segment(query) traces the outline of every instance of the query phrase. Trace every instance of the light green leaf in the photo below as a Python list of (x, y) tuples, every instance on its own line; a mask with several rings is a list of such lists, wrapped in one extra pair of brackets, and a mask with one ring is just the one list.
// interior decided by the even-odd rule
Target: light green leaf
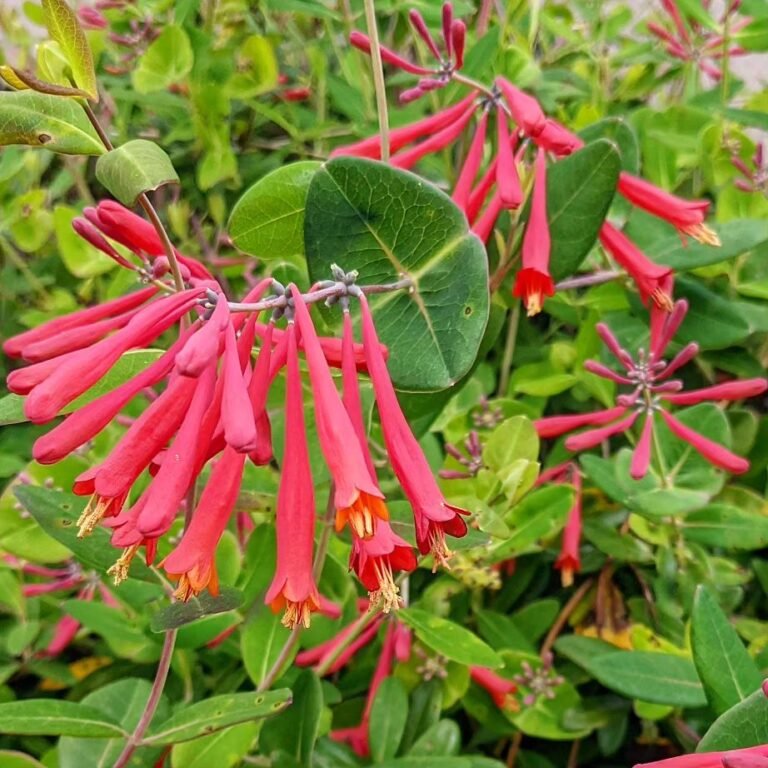
[(408, 717), (408, 698), (402, 682), (397, 678), (389, 676), (383, 680), (376, 692), (371, 713), (371, 720), (369, 728), (369, 740), (372, 760), (378, 763), (395, 756), (402, 739)]
[(7, 734), (29, 735), (72, 736), (95, 738), (103, 737), (112, 738), (128, 735), (123, 728), (102, 713), (99, 709), (80, 703), (50, 699), (30, 699), (19, 701), (0, 703), (0, 732)]
[(75, 85), (85, 91), (94, 101), (98, 101), (98, 89), (91, 50), (86, 36), (80, 25), (75, 13), (64, 0), (42, 0), (45, 24), (51, 36), (60, 46), (70, 66)]
[[(109, 272), (117, 266), (115, 262), (82, 238), (72, 229), (72, 221), (81, 214), (77, 209), (64, 205), (56, 205), (53, 212), (54, 228), (59, 254), (67, 269), (73, 275), (82, 279), (86, 279)], [(105, 159), (103, 155), (99, 160)]]
[(100, 157), (96, 165), (96, 177), (120, 202), (127, 206), (133, 206), (141, 194), (171, 183), (179, 183), (179, 179), (168, 155), (156, 143), (141, 139), (130, 141)]
[(304, 161), (280, 167), (263, 177), (248, 189), (234, 206), (229, 222), (229, 234), (237, 248), (264, 261), (304, 255), (304, 227), (306, 200), (311, 180), (322, 164), (314, 161)]
[(0, 146), (18, 144), (45, 148), (58, 153), (77, 155), (99, 155), (104, 153), (105, 149), (79, 103), (67, 97), (42, 94), (30, 90), (9, 92), (0, 92)]
[(189, 38), (182, 27), (170, 25), (165, 27), (161, 34), (154, 40), (141, 57), (132, 77), (133, 87), (140, 93), (149, 93), (166, 89), (171, 85), (179, 82), (185, 78), (191, 70), (194, 62), (193, 50)]
[(748, 697), (724, 713), (713, 723), (696, 748), (696, 752), (722, 751), (756, 746), (768, 743), (768, 700), (762, 690), (758, 689)]
[(257, 685), (263, 681), (269, 671), (276, 662), (291, 631), (282, 625), (280, 616), (264, 606), (253, 619), (250, 619), (243, 629), (241, 635), (241, 654), (244, 666), (251, 680)]
[[(358, 270), (360, 285), (395, 282), (407, 275), (413, 282), (413, 289), (371, 296), (370, 302), (381, 341), (389, 347), (389, 369), (396, 387), (406, 391), (442, 390), (456, 383), (473, 365), (488, 320), (489, 308), (487, 259), (481, 243), (469, 230), (465, 216), (444, 193), (415, 175), (371, 160), (341, 157), (325, 163), (313, 176), (307, 199), (305, 219), (305, 247), (311, 281), (328, 280), (333, 262), (346, 271)], [(337, 322), (339, 312), (331, 316)]]
[(171, 768), (233, 768), (242, 764), (242, 758), (250, 752), (259, 729), (259, 723), (243, 723), (197, 739), (174, 745), (171, 754)]
[(453, 661), (467, 665), (476, 665), (497, 668), (503, 666), (502, 659), (489, 646), (468, 630), (451, 621), (417, 608), (410, 608), (399, 611), (398, 618), (412, 628), (421, 641), (438, 653)]

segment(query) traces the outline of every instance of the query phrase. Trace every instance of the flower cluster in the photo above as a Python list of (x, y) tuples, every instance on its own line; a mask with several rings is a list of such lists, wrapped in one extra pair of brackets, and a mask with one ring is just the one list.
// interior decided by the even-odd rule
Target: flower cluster
[(571, 415), (543, 417), (534, 423), (541, 438), (557, 437), (586, 426), (590, 429), (568, 437), (564, 446), (571, 451), (589, 450), (611, 437), (628, 431), (641, 416), (644, 425), (633, 452), (630, 472), (633, 479), (641, 479), (647, 474), (650, 464), (655, 425), (660, 418), (675, 436), (689, 444), (713, 465), (735, 474), (746, 472), (750, 468), (747, 461), (683, 423), (666, 408), (670, 405), (690, 406), (709, 401), (718, 402), (738, 400), (757, 396), (768, 390), (768, 381), (763, 378), (729, 381), (700, 389), (682, 391), (684, 382), (670, 377), (698, 354), (698, 345), (692, 341), (669, 360), (664, 359), (664, 354), (685, 317), (688, 308), (687, 301), (679, 300), (669, 314), (654, 312), (651, 316), (651, 329), (649, 349), (639, 349), (635, 358), (631, 356), (606, 325), (598, 323), (597, 330), (607, 348), (620, 364), (622, 371), (617, 372), (597, 361), (586, 361), (584, 368), (590, 372), (623, 386), (630, 387), (631, 391), (618, 396), (614, 407), (598, 411)]
[[(685, 62), (691, 62), (701, 71), (716, 81), (721, 81), (723, 74), (722, 67), (714, 62), (729, 57), (742, 55), (747, 52), (740, 46), (731, 45), (729, 37), (749, 25), (751, 21), (749, 17), (735, 20), (731, 18), (738, 10), (742, 0), (730, 0), (724, 9), (718, 24), (724, 32), (717, 32), (703, 25), (699, 19), (691, 18), (686, 22), (676, 0), (661, 0), (661, 4), (671, 24), (663, 25), (651, 21), (647, 25), (648, 30), (665, 44), (665, 50), (672, 56)], [(713, 19), (712, 27), (716, 26)]]
[[(308, 624), (310, 612), (323, 606), (313, 575), (315, 502), (306, 435), (299, 350), (303, 350), (313, 397), (316, 433), (331, 476), (337, 530), (350, 528), (353, 544), (350, 564), (370, 593), (371, 601), (387, 612), (399, 603), (393, 572), (414, 570), (417, 560), (409, 544), (393, 532), (368, 448), (360, 402), (358, 369), (369, 371), (381, 419), (384, 440), (394, 472), (413, 508), (417, 545), (422, 554), (432, 553), (437, 565), (449, 556), (444, 535), (461, 536), (466, 532), (465, 511), (447, 504), (398, 403), (364, 291), (398, 289), (405, 284), (364, 288), (355, 284), (356, 274), (334, 269), (334, 280), (322, 281), (307, 294), (265, 278), (252, 288), (242, 303), (232, 303), (203, 266), (179, 253), (165, 254), (161, 240), (149, 223), (115, 203), (102, 203), (74, 222), (75, 231), (150, 284), (126, 296), (61, 317), (5, 341), (4, 352), (32, 363), (9, 374), (10, 391), (25, 395), (24, 412), (33, 423), (47, 423), (101, 379), (127, 350), (148, 347), (179, 322), (182, 329), (175, 343), (145, 370), (78, 409), (36, 441), (32, 454), (41, 463), (55, 463), (84, 445), (108, 425), (132, 399), (150, 390), (151, 404), (131, 424), (106, 459), (77, 477), (73, 492), (90, 498), (79, 521), (81, 537), (103, 521), (112, 531), (112, 543), (124, 551), (111, 571), (117, 583), (126, 578), (132, 558), (143, 547), (148, 562), (155, 560), (158, 543), (185, 511), (185, 530), (180, 542), (160, 563), (177, 585), (176, 596), (184, 600), (204, 589), (217, 593), (215, 550), (235, 508), (247, 460), (261, 466), (273, 460), (267, 397), (273, 380), (284, 370), (286, 426), (277, 504), (277, 569), (265, 600), (276, 610), (284, 609), (286, 625)], [(342, 339), (318, 337), (307, 304), (324, 298), (340, 304), (345, 312)], [(354, 297), (361, 308), (362, 344), (355, 342), (349, 304)], [(210, 462), (211, 472), (198, 500), (194, 498), (194, 487)], [(166, 277), (178, 268), (184, 280), (183, 290), (175, 291)], [(329, 366), (342, 368), (343, 393), (339, 393)], [(124, 256), (109, 240), (128, 248), (134, 256)], [(259, 322), (260, 312), (273, 311), (267, 322)], [(258, 338), (258, 354), (252, 362), (252, 350)]]
[(704, 752), (679, 756), (636, 765), (634, 768), (766, 768), (768, 764), (768, 745), (760, 745), (751, 747), (724, 751)]
[[(554, 163), (584, 146), (582, 139), (546, 114), (536, 98), (499, 76), (489, 88), (462, 75), (458, 61), (450, 59), (452, 37), (445, 30), (458, 28), (449, 2), (443, 6), (443, 19), (450, 19), (450, 26), (443, 25), (447, 58), (442, 57), (421, 16), (415, 11), (410, 15), (414, 26), (440, 63), (438, 71), (428, 70), (386, 48), (382, 49), (383, 62), (406, 72), (422, 76), (417, 88), (405, 91), (400, 101), (409, 101), (426, 91), (452, 81), (467, 85), (471, 91), (464, 99), (426, 118), (390, 131), (391, 165), (408, 170), (426, 155), (437, 153), (456, 143), (472, 125), (473, 135), (457, 175), (452, 195), (454, 201), (464, 212), (471, 227), (483, 241), (487, 241), (502, 210), (520, 210), (526, 198), (524, 190), (532, 185), (530, 213), (523, 241), (521, 264), (516, 276), (513, 293), (522, 299), (530, 316), (541, 310), (544, 299), (555, 291), (549, 268), (551, 246), (546, 204), (546, 176), (548, 159)], [(633, 205), (676, 226), (682, 237), (689, 236), (711, 245), (719, 245), (717, 234), (704, 224), (708, 201), (686, 201), (635, 176), (622, 172), (617, 191)], [(600, 242), (615, 261), (634, 279), (645, 302), (650, 299), (668, 311), (672, 304), (672, 269), (654, 263), (608, 222), (601, 229)], [(333, 154), (381, 159), (381, 136), (376, 136), (336, 149)], [(360, 32), (352, 32), (351, 43), (370, 54), (370, 40)], [(496, 131), (489, 131), (488, 121), (495, 116)], [(464, 26), (459, 36), (463, 44)]]

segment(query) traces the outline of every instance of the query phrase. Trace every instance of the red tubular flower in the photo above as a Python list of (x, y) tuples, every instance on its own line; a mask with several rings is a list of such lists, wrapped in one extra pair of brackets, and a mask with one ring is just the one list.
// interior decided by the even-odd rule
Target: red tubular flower
[(454, 53), (455, 69), (459, 70), (463, 67), (464, 61), (464, 55), (466, 35), (466, 26), (464, 22), (460, 20), (454, 20), (451, 25), (450, 40), (451, 38)]
[(544, 417), (535, 421), (534, 425), (540, 438), (544, 439), (556, 437), (584, 426), (598, 426), (612, 422), (625, 414), (627, 409), (621, 405), (600, 411), (572, 415)]
[(496, 705), (500, 709), (515, 712), (519, 710), (519, 705), (514, 695), (517, 691), (517, 685), (511, 680), (504, 678), (487, 668), (475, 666), (471, 666), (469, 670), (472, 680), (488, 692)]
[(414, 28), (430, 50), (433, 55), (437, 60), (441, 59), (441, 53), (425, 22), (423, 17), (417, 9), (410, 9), (409, 14), (410, 21)]
[(633, 413), (623, 419), (607, 426), (587, 431), (567, 438), (565, 442), (565, 446), (568, 450), (575, 451), (585, 450), (594, 447), (610, 437), (627, 431), (632, 427), (637, 418), (638, 413)]
[(658, 307), (667, 311), (671, 311), (673, 306), (671, 295), (673, 283), (673, 273), (671, 268), (656, 264), (646, 257), (624, 234), (607, 222), (601, 226), (599, 237), (601, 244), (616, 262), (628, 273), (635, 283), (640, 293), (641, 298), (645, 304), (651, 298)]
[(497, 109), (497, 151), (496, 186), (501, 200), (505, 208), (518, 208), (523, 200), (523, 195), (518, 174), (513, 145), (510, 138), (506, 115), (501, 109)]
[[(478, 215), (489, 194), (495, 183), (496, 178), (497, 158), (494, 158), (479, 182), (471, 192), (466, 210), (467, 219), (471, 223), (475, 222)], [(500, 201), (499, 203), (499, 211), (501, 210)]]
[(650, 465), (651, 451), (651, 446), (653, 435), (653, 411), (646, 413), (645, 420), (641, 436), (633, 452), (630, 470), (630, 474), (633, 479), (638, 480), (642, 479), (647, 473)]
[(468, 152), (456, 183), (452, 197), (455, 204), (466, 213), (471, 190), (481, 164), (483, 155), (487, 130), (488, 113), (484, 111), (479, 120)]
[[(315, 508), (314, 491), (305, 432), (304, 413), (295, 326), (291, 322), (286, 332), (287, 339), (286, 414), (285, 443), (280, 484), (278, 492), (276, 520), (277, 536), (277, 565), (274, 578), (264, 600), (276, 612), (285, 608), (283, 623), (290, 628), (299, 625), (310, 626), (310, 612), (319, 608), (320, 600), (312, 571)], [(299, 298), (297, 304), (304, 304)]]
[(472, 226), (472, 231), (482, 242), (486, 243), (493, 231), (494, 225), (504, 207), (499, 194), (497, 192), (491, 199), (480, 217), (476, 220)]
[(681, 422), (669, 413), (662, 409), (661, 415), (672, 433), (689, 444), (707, 460), (714, 465), (733, 474), (741, 474), (748, 471), (749, 467), (748, 461), (734, 454), (720, 445), (710, 440)]
[(136, 376), (116, 388), (77, 410), (52, 430), (39, 438), (33, 445), (33, 456), (38, 463), (51, 464), (59, 461), (90, 440), (104, 428), (130, 400), (147, 387), (152, 387), (169, 373), (173, 365), (176, 353), (180, 350), (193, 331), (192, 327), (185, 331), (166, 353)]
[(527, 137), (535, 138), (544, 130), (546, 123), (546, 117), (538, 101), (533, 97), (519, 89), (503, 77), (497, 77), (496, 83), (503, 95), (512, 115), (514, 121)]
[[(420, 66), (408, 60), (384, 46), (379, 46), (382, 60), (387, 63), (397, 68), (412, 74), (423, 75), (428, 75), (432, 74), (432, 70)], [(371, 52), (371, 42), (367, 35), (355, 30), (350, 34), (349, 39), (350, 43), (359, 50), (369, 55)]]
[(761, 378), (731, 381), (701, 389), (663, 395), (665, 400), (676, 405), (694, 405), (705, 401), (734, 400), (739, 400), (756, 396), (764, 393), (768, 388), (768, 380)]
[(207, 588), (211, 594), (218, 595), (218, 578), (215, 565), (215, 550), (225, 529), (239, 492), (244, 467), (245, 455), (227, 447), (214, 467), (187, 529), (177, 547), (160, 564), (173, 581), (179, 580), (175, 595), (178, 599), (185, 600)]
[(272, 338), (274, 330), (274, 323), (270, 322), (267, 326), (260, 351), (248, 386), (248, 393), (256, 428), (256, 446), (249, 456), (252, 462), (258, 466), (268, 465), (273, 456), (271, 434), (271, 426), (266, 406), (268, 391), (271, 380), (270, 372), (272, 357)]
[[(222, 407), (222, 419), (226, 444), (241, 452), (248, 452), (255, 449), (257, 442), (256, 425), (252, 406), (237, 349), (237, 342), (232, 324), (228, 324), (225, 334), (225, 347), (222, 372), (223, 380)], [(250, 365), (246, 359), (246, 368), (250, 374)]]
[(450, 553), (445, 542), (445, 534), (461, 537), (466, 534), (467, 527), (461, 516), (468, 512), (446, 502), (439, 488), (426, 459), (401, 410), (381, 351), (372, 317), (365, 296), (359, 296), (362, 316), (363, 339), (368, 367), (375, 393), (386, 447), (395, 473), (414, 511), (417, 544), (423, 555), (431, 551), (435, 559), (435, 566), (446, 561)]
[(149, 286), (133, 293), (84, 309), (79, 310), (53, 319), (35, 328), (11, 337), (4, 342), (2, 348), (4, 353), (10, 357), (18, 358), (23, 356), (25, 348), (32, 345), (55, 337), (66, 332), (89, 326), (107, 318), (112, 318), (142, 306), (158, 293), (158, 288), (154, 286)]
[(584, 142), (578, 136), (567, 129), (555, 120), (548, 118), (545, 123), (544, 127), (538, 135), (533, 137), (533, 141), (538, 147), (561, 157), (568, 155), (584, 146)]
[(582, 528), (582, 484), (581, 475), (576, 464), (569, 463), (569, 470), (570, 478), (575, 490), (574, 501), (567, 520), (563, 533), (561, 552), (555, 562), (554, 567), (560, 571), (563, 587), (570, 587), (573, 583), (574, 573), (578, 573), (581, 569), (580, 552), (580, 547)]
[(103, 253), (111, 258), (118, 264), (124, 268), (131, 270), (136, 270), (135, 266), (121, 255), (106, 239), (93, 223), (86, 218), (78, 216), (72, 220), (72, 225), (73, 229), (78, 235)]
[(542, 308), (544, 297), (554, 295), (554, 285), (549, 272), (549, 262), (551, 245), (546, 206), (546, 153), (539, 148), (536, 159), (535, 178), (530, 216), (523, 240), (522, 259), (522, 268), (517, 274), (512, 295), (522, 298), (529, 317), (538, 314)]
[(175, 367), (180, 374), (191, 377), (198, 377), (213, 362), (218, 358), (221, 348), (222, 336), (230, 321), (230, 314), (228, 304), (224, 296), (220, 292), (212, 316), (199, 327), (197, 331), (176, 356)]
[[(361, 649), (374, 640), (384, 619), (381, 614), (352, 641), (346, 644), (348, 639), (357, 629), (354, 623), (347, 626), (329, 640), (311, 649), (300, 652), (296, 657), (295, 662), (298, 666), (308, 666), (325, 667), (326, 661), (335, 656), (334, 660), (324, 672), (325, 676), (334, 674), (346, 666), (357, 653)], [(341, 645), (346, 645), (341, 652), (337, 651)]]
[(619, 180), (618, 191), (632, 204), (672, 224), (684, 235), (688, 235), (705, 244), (716, 246), (721, 244), (718, 235), (703, 223), (709, 205), (709, 201), (687, 201), (669, 193), (644, 180), (622, 171)]
[(768, 756), (768, 745), (760, 745), (742, 749), (723, 751), (698, 753), (679, 756), (635, 765), (634, 768), (720, 768), (724, 766), (742, 764), (733, 762), (745, 758), (759, 758)]
[(376, 519), (387, 520), (389, 515), (383, 500), (383, 495), (370, 475), (358, 437), (335, 386), (308, 311), (296, 286), (291, 286), (296, 322), (302, 337), (315, 403), (315, 417), (319, 442), (335, 485), (336, 526), (338, 530), (348, 522), (353, 531), (360, 537), (371, 537), (374, 532)]

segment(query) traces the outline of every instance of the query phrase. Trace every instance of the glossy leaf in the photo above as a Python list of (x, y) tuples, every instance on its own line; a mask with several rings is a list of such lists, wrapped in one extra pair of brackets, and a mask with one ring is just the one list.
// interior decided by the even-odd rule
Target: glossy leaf
[(608, 140), (600, 139), (547, 168), (547, 210), (551, 240), (550, 269), (553, 279), (557, 281), (573, 274), (587, 255), (593, 245), (613, 199), (621, 166), (621, 159), (615, 145)]
[(757, 690), (738, 704), (725, 712), (712, 724), (697, 746), (697, 752), (720, 751), (749, 747), (768, 743), (768, 699), (762, 690)]
[(419, 639), (425, 644), (448, 659), (467, 665), (476, 665), (497, 668), (503, 665), (501, 658), (489, 646), (468, 630), (453, 622), (417, 608), (408, 608), (400, 611), (398, 615), (401, 620), (413, 629)]
[(67, 736), (94, 738), (106, 737), (111, 738), (127, 735), (123, 728), (96, 708), (83, 704), (64, 700), (46, 699), (25, 699), (27, 700), (0, 703), (0, 731), (5, 734)]
[(694, 662), (711, 706), (717, 714), (721, 714), (745, 699), (760, 688), (763, 678), (756, 664), (743, 645), (737, 633), (710, 592), (701, 585), (696, 592), (692, 613), (691, 636)]
[(263, 606), (258, 612), (254, 618), (250, 619), (241, 632), (241, 653), (244, 666), (253, 683), (257, 685), (263, 681), (269, 671), (276, 662), (291, 631), (282, 625), (280, 615), (272, 612), (268, 607)]
[(152, 618), (150, 625), (152, 632), (165, 632), (183, 626), (207, 616), (235, 610), (243, 603), (243, 597), (240, 591), (232, 587), (221, 587), (219, 594), (215, 596), (206, 591), (201, 593), (185, 602), (175, 602), (163, 609)]
[(376, 692), (371, 713), (371, 723), (369, 727), (369, 740), (372, 760), (378, 763), (393, 757), (397, 751), (403, 736), (408, 716), (408, 699), (405, 689), (399, 679), (390, 676), (384, 679)]
[(273, 716), (285, 710), (291, 703), (291, 692), (285, 688), (262, 693), (236, 693), (219, 695), (186, 706), (167, 720), (156, 725), (145, 738), (145, 743), (156, 745), (174, 744), (192, 739), (241, 723)]
[(311, 281), (328, 279), (334, 262), (347, 271), (358, 270), (360, 285), (395, 282), (407, 276), (413, 281), (413, 289), (370, 296), (370, 302), (381, 341), (389, 347), (389, 369), (396, 387), (413, 392), (445, 389), (458, 381), (473, 365), (488, 319), (489, 310), (487, 257), (479, 240), (469, 232), (465, 217), (445, 194), (413, 174), (373, 161), (342, 157), (329, 161), (313, 176), (307, 199), (305, 221), (305, 246)]
[(229, 234), (237, 248), (264, 261), (304, 255), (304, 224), (307, 195), (313, 176), (321, 166), (320, 162), (304, 161), (280, 167), (260, 179), (245, 192), (233, 208), (228, 225)]
[(86, 36), (80, 25), (76, 14), (64, 0), (42, 0), (45, 24), (51, 37), (58, 43), (68, 62), (75, 85), (87, 93), (93, 101), (98, 101), (98, 91), (92, 53)]
[(151, 44), (142, 55), (132, 77), (134, 88), (140, 93), (148, 93), (165, 90), (169, 86), (183, 80), (191, 71), (194, 61), (193, 50), (188, 36), (184, 29), (178, 26), (168, 25)]
[(218, 768), (230, 768), (241, 765), (242, 758), (250, 752), (259, 729), (259, 722), (249, 723), (237, 725), (200, 738), (174, 745), (171, 754), (170, 761), (172, 768), (210, 768), (214, 766)]
[(614, 143), (618, 149), (621, 159), (621, 170), (634, 174), (638, 173), (640, 164), (640, 151), (637, 136), (631, 124), (621, 117), (608, 117), (590, 125), (578, 132), (582, 139), (588, 144), (599, 139), (605, 139)]
[(18, 144), (45, 148), (58, 153), (77, 155), (100, 155), (106, 151), (79, 103), (66, 97), (42, 94), (29, 90), (0, 93), (0, 146)]
[(141, 194), (171, 183), (179, 183), (179, 178), (166, 152), (153, 142), (141, 139), (128, 142), (100, 157), (96, 164), (96, 176), (112, 195), (125, 205), (130, 207), (134, 205)]

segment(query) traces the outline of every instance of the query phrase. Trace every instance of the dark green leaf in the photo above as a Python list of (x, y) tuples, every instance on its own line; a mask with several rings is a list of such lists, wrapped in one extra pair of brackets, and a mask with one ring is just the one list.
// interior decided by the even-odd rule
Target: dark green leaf
[(422, 734), (409, 752), (409, 756), (445, 756), (456, 755), (461, 747), (461, 731), (455, 720), (443, 719), (436, 723)]
[(382, 682), (376, 692), (371, 713), (371, 720), (369, 728), (369, 740), (372, 758), (374, 762), (379, 763), (392, 757), (396, 754), (403, 736), (408, 716), (408, 698), (404, 687), (400, 680), (394, 677), (387, 677)]
[(697, 746), (697, 752), (722, 751), (756, 746), (768, 743), (768, 700), (762, 690), (757, 690), (743, 701), (722, 714), (711, 726)]
[(589, 664), (589, 671), (606, 687), (625, 696), (655, 703), (686, 707), (696, 707), (705, 706), (707, 702), (693, 662), (688, 659), (670, 654), (658, 652), (632, 651), (615, 651), (593, 658)]
[(154, 727), (144, 741), (153, 745), (167, 745), (189, 740), (241, 723), (273, 716), (287, 708), (290, 704), (292, 699), (290, 691), (285, 688), (263, 693), (236, 693), (219, 695), (188, 705), (167, 720)]
[(418, 391), (440, 390), (455, 384), (473, 365), (489, 315), (488, 272), (486, 256), (480, 241), (469, 232), (466, 218), (445, 194), (413, 174), (372, 161), (352, 158), (337, 158), (325, 164), (312, 178), (306, 205), (305, 246), (311, 281), (329, 279), (332, 263), (347, 271), (358, 270), (360, 285), (394, 282), (407, 275), (413, 282), (413, 289), (371, 296), (370, 302), (381, 341), (389, 347), (389, 368), (394, 382), (399, 389)]
[(243, 629), (241, 636), (241, 655), (246, 671), (253, 682), (258, 685), (263, 681), (269, 671), (276, 662), (291, 631), (281, 624), (281, 615), (272, 612), (268, 607), (264, 606), (253, 619), (250, 619)]
[(716, 503), (687, 515), (682, 523), (682, 531), (685, 538), (704, 545), (729, 549), (745, 550), (760, 549), (768, 545), (768, 517), (728, 504)]
[(207, 592), (203, 592), (185, 602), (176, 602), (163, 609), (152, 618), (150, 627), (153, 632), (165, 632), (188, 624), (208, 615), (217, 614), (235, 610), (240, 607), (243, 601), (242, 592), (232, 587), (221, 587), (219, 595), (214, 596)]
[(615, 145), (609, 141), (600, 139), (551, 166), (547, 175), (547, 208), (551, 239), (550, 271), (555, 282), (575, 273), (593, 245), (613, 199), (621, 166), (621, 159)]
[(104, 737), (113, 738), (127, 735), (123, 729), (98, 709), (81, 703), (52, 699), (26, 699), (28, 700), (0, 703), (0, 732), (7, 734), (65, 736), (96, 738)]
[(621, 159), (621, 170), (637, 175), (640, 164), (640, 152), (637, 137), (631, 125), (622, 118), (614, 117), (608, 117), (588, 126), (578, 133), (587, 144), (598, 139), (606, 139), (613, 142), (617, 146)]
[(41, 147), (63, 154), (84, 155), (100, 155), (106, 151), (79, 103), (69, 97), (48, 95), (27, 90), (11, 92), (0, 92), (0, 146), (18, 144)]
[(96, 176), (112, 195), (125, 205), (130, 207), (134, 205), (141, 194), (171, 183), (179, 183), (179, 178), (168, 156), (163, 149), (153, 142), (141, 139), (128, 142), (100, 157), (96, 164)]
[(237, 248), (264, 261), (304, 255), (304, 224), (307, 195), (313, 176), (321, 166), (320, 162), (304, 161), (280, 167), (260, 179), (245, 192), (236, 204), (229, 220), (228, 231)]
[(761, 687), (762, 679), (760, 671), (740, 640), (736, 631), (710, 592), (702, 584), (697, 590), (692, 611), (691, 634), (694, 662), (711, 706), (717, 714), (721, 714), (745, 699)]
[(467, 665), (477, 665), (495, 668), (503, 666), (501, 658), (487, 645), (470, 631), (453, 622), (417, 608), (408, 608), (400, 611), (398, 615), (401, 620), (413, 629), (419, 639), (433, 650), (451, 660)]

